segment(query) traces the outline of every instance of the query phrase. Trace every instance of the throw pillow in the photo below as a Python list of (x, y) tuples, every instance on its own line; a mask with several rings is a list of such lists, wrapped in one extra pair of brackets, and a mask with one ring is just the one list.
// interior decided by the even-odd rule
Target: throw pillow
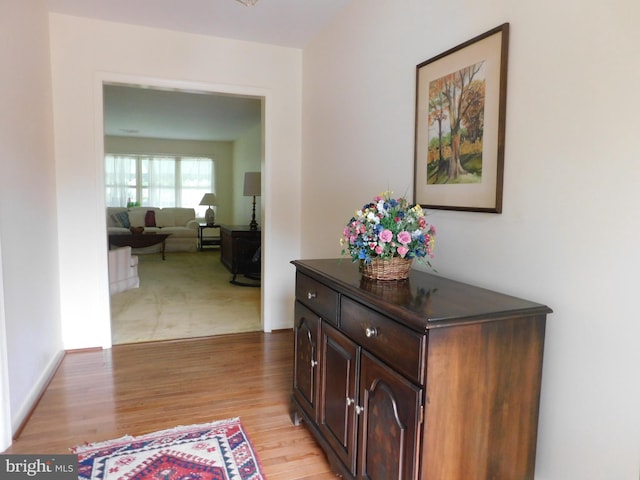
[(145, 215), (148, 209), (150, 208), (146, 207), (136, 207), (132, 208), (128, 211), (129, 219), (131, 226), (145, 226)]
[(152, 210), (148, 210), (145, 215), (145, 226), (148, 227), (156, 227), (155, 213), (156, 212)]
[(119, 226), (124, 228), (128, 228), (131, 226), (130, 223), (128, 213), (125, 211), (114, 214), (111, 217), (115, 224)]

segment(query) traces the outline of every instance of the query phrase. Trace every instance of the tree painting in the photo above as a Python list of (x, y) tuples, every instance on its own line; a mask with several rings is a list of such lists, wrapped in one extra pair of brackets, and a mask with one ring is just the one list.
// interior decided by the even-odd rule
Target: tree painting
[(428, 119), (429, 128), (428, 137), (427, 184), (446, 184), (479, 183), (482, 179), (482, 156), (486, 78), (484, 68), (484, 60), (429, 82)]

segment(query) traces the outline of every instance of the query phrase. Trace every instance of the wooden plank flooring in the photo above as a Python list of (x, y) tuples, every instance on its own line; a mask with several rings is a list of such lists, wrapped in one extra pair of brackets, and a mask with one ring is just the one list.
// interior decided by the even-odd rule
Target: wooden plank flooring
[(292, 382), (293, 342), (291, 330), (267, 334), (256, 332), (197, 339), (115, 346), (111, 349), (67, 353), (51, 383), (19, 437), (5, 453), (69, 453), (69, 447), (84, 443), (107, 440), (127, 435), (138, 435), (181, 425), (197, 424), (233, 417), (240, 418), (261, 460), (266, 477), (271, 480), (333, 479), (328, 462), (304, 425), (294, 427), (289, 416), (289, 400)]

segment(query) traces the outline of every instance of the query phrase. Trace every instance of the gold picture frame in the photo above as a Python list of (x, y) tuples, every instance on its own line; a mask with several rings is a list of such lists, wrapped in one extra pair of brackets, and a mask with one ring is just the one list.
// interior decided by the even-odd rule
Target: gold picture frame
[(418, 65), (416, 69), (416, 97), (414, 183), (414, 202), (425, 208), (502, 213), (507, 71), (509, 24), (505, 23)]

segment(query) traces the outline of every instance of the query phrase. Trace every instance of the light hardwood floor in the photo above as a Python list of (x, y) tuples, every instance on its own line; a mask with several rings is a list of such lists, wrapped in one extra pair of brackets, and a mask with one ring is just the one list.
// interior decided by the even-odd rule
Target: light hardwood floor
[(69, 454), (69, 447), (84, 443), (107, 440), (127, 435), (137, 435), (182, 425), (202, 423), (239, 416), (261, 460), (266, 477), (270, 480), (334, 479), (324, 455), (304, 426), (293, 426), (289, 416), (289, 400), (292, 382), (293, 336), (291, 330), (271, 333), (254, 332), (196, 339), (114, 346), (112, 349), (83, 351), (67, 353), (60, 367), (19, 437), (5, 453)]

